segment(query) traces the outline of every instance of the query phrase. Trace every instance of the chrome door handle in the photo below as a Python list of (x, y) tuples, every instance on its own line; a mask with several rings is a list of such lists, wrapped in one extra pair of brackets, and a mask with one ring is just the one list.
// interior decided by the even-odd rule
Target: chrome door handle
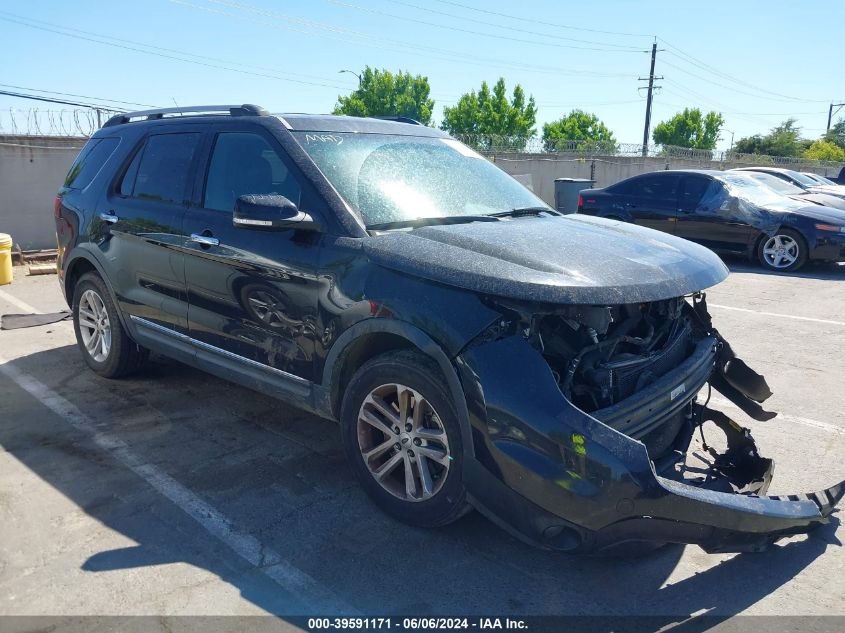
[(100, 213), (99, 217), (103, 221), (109, 224), (114, 224), (119, 221), (119, 217), (111, 213)]
[(219, 239), (209, 236), (198, 234), (191, 234), (190, 241), (198, 243), (204, 246), (215, 246), (219, 245)]

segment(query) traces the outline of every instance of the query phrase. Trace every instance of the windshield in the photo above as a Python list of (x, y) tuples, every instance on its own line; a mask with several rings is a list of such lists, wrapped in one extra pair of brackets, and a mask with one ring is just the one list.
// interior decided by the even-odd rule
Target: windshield
[(731, 194), (752, 203), (757, 206), (785, 210), (802, 208), (803, 204), (779, 193), (763, 184), (752, 175), (723, 173), (720, 177), (728, 187)]
[(808, 187), (816, 187), (820, 184), (809, 177), (798, 172), (787, 170), (783, 172), (789, 177), (800, 183), (802, 185)]
[(762, 184), (776, 191), (785, 195), (798, 195), (806, 193), (805, 190), (775, 176), (764, 173), (753, 173), (749, 172), (750, 176)]
[(815, 180), (824, 185), (837, 185), (833, 181), (823, 176), (816, 174), (805, 174), (809, 177)]
[(294, 132), (294, 136), (349, 205), (360, 214), (366, 226), (428, 218), (488, 215), (529, 207), (550, 208), (523, 186), (474, 151), (454, 139), (377, 134)]

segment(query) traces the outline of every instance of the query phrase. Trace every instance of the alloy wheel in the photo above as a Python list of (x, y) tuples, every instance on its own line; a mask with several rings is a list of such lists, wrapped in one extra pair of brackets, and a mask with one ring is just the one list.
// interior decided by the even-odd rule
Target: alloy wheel
[(362, 459), (373, 478), (386, 490), (396, 497), (405, 501), (416, 502), (430, 499), (440, 490), (446, 479), (452, 459), (444, 425), (429, 401), (415, 390), (400, 384), (392, 383), (377, 387), (370, 392), (360, 407), (357, 422), (357, 437)]
[(95, 290), (87, 289), (80, 298), (78, 309), (78, 318), (79, 330), (84, 347), (93, 360), (102, 363), (107, 359), (111, 348), (112, 336), (110, 320), (103, 300)]
[(798, 259), (800, 252), (800, 247), (796, 240), (788, 235), (778, 234), (768, 239), (763, 246), (763, 255), (767, 264), (776, 269), (784, 269), (793, 265)]

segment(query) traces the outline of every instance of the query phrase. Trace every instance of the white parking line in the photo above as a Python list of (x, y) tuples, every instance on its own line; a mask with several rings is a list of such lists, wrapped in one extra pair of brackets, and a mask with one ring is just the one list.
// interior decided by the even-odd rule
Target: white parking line
[[(794, 416), (788, 414), (778, 413), (776, 417), (772, 420), (798, 424), (814, 428), (836, 435), (845, 436), (845, 428), (828, 423), (804, 417)], [(742, 410), (729, 400), (716, 396), (712, 396), (710, 402), (721, 407), (727, 407), (736, 410)]]
[(762, 311), (710, 303), (708, 301), (707, 308), (713, 308), (736, 311), (746, 313), (771, 317), (797, 320), (818, 323), (845, 326), (845, 322), (841, 321), (822, 319), (785, 314)]
[(352, 610), (302, 570), (285, 561), (279, 553), (267, 547), (252, 535), (238, 530), (228, 518), (177, 481), (154, 466), (146, 463), (132, 451), (125, 442), (104, 432), (101, 426), (85, 415), (72, 403), (27, 373), (13, 366), (5, 359), (0, 356), (0, 372), (9, 378), (76, 429), (91, 437), (96, 445), (132, 471), (198, 523), (205, 530), (223, 543), (242, 559), (259, 569), (283, 589), (302, 601), (305, 606), (313, 606), (316, 601), (320, 603), (319, 611), (332, 612), (351, 612)]
[(36, 313), (40, 312), (40, 311), (3, 290), (0, 290), (0, 299), (8, 302), (27, 313)]

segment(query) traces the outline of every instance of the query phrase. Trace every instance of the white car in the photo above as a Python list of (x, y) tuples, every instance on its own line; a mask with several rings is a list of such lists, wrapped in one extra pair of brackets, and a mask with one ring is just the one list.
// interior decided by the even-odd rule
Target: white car
[(837, 183), (823, 176), (810, 172), (799, 172), (803, 175), (817, 182), (823, 186), (837, 186)]
[(821, 193), (830, 195), (845, 199), (845, 186), (834, 184), (830, 185), (822, 184), (805, 174), (792, 170), (782, 168), (770, 167), (758, 167), (749, 167), (735, 168), (729, 171), (756, 172), (770, 174), (813, 193)]

